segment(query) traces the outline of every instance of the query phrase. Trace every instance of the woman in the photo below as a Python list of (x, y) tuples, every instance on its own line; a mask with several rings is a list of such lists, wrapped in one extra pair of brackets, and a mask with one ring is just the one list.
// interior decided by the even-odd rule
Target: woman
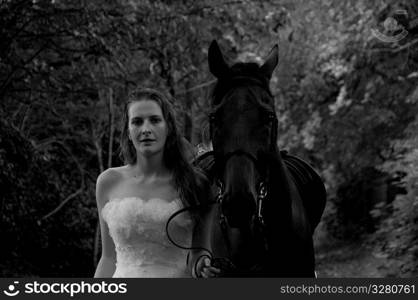
[[(209, 186), (204, 176), (192, 168), (187, 160), (182, 140), (178, 132), (170, 103), (162, 93), (152, 89), (136, 89), (128, 98), (124, 111), (121, 141), (121, 153), (127, 165), (108, 169), (98, 176), (96, 187), (96, 196), (99, 214), (102, 242), (102, 255), (95, 273), (95, 277), (191, 277), (213, 277), (220, 271), (210, 266), (210, 262), (204, 254), (205, 251), (193, 251), (187, 267), (186, 264), (187, 251), (178, 248), (169, 241), (165, 228), (168, 218), (179, 209), (207, 202), (210, 194)], [(169, 234), (179, 245), (190, 246), (207, 247), (208, 243), (202, 221), (207, 217), (206, 209), (197, 209), (193, 215), (184, 213), (174, 218), (169, 227)]]

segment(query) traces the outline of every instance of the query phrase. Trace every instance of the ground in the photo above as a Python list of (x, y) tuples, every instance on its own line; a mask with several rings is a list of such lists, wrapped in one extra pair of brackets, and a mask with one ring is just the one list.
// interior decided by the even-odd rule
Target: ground
[(370, 244), (365, 242), (361, 243), (340, 243), (336, 245), (322, 247), (318, 249), (316, 255), (316, 268), (318, 278), (359, 278), (404, 277), (410, 277), (415, 275), (405, 271), (405, 261), (402, 257), (396, 258), (392, 258), (378, 250), (376, 246)]

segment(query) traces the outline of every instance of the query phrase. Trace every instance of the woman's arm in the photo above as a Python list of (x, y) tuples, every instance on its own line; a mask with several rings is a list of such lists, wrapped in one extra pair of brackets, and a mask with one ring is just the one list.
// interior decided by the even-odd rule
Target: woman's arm
[[(196, 218), (193, 231), (192, 242), (192, 247), (208, 249), (210, 251), (212, 251), (210, 243), (211, 227), (211, 222), (210, 218), (212, 209), (208, 208), (210, 209), (205, 209), (198, 213), (198, 215)], [(210, 253), (202, 249), (198, 249), (190, 251), (189, 268), (191, 273), (193, 277), (203, 277), (202, 268), (208, 264), (208, 261), (205, 259), (209, 259), (209, 265), (210, 263)]]
[(94, 278), (103, 278), (112, 277), (115, 271), (115, 260), (111, 258), (107, 257), (102, 254), (102, 255), (97, 266), (94, 276)]
[(95, 278), (112, 277), (115, 271), (116, 259), (115, 245), (109, 233), (108, 227), (102, 216), (102, 209), (109, 199), (108, 200), (108, 195), (109, 189), (115, 181), (115, 175), (113, 170), (109, 169), (99, 175), (96, 185), (96, 199), (97, 203), (100, 227), (102, 247), (102, 252), (101, 257), (96, 269), (94, 276)]
[[(210, 241), (211, 237), (212, 223), (214, 219), (213, 217), (215, 210), (215, 205), (209, 205), (213, 199), (210, 184), (206, 177), (199, 173), (198, 180), (198, 194), (199, 203), (205, 204), (198, 211), (195, 221), (192, 239), (192, 247), (203, 248), (212, 251)], [(188, 264), (189, 269), (193, 277), (213, 277), (220, 273), (219, 269), (210, 266), (211, 257), (209, 252), (202, 249), (197, 250), (192, 250)]]

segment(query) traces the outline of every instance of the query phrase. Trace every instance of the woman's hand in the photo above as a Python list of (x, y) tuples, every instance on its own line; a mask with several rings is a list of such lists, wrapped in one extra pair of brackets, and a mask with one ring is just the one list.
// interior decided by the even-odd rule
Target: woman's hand
[(195, 270), (195, 276), (197, 277), (208, 278), (217, 277), (221, 272), (221, 270), (212, 266), (211, 265), (211, 261), (209, 257), (205, 255), (202, 255), (204, 256), (199, 257), (196, 263)]

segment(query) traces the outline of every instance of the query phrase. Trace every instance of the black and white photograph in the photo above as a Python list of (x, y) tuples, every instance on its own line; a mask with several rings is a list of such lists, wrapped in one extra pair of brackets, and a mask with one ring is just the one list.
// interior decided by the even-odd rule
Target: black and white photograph
[[(230, 0), (0, 0), (0, 275), (4, 278), (185, 278), (214, 281), (224, 278), (418, 278), (418, 1), (406, 0)], [(3, 292), (13, 294), (14, 286)]]

